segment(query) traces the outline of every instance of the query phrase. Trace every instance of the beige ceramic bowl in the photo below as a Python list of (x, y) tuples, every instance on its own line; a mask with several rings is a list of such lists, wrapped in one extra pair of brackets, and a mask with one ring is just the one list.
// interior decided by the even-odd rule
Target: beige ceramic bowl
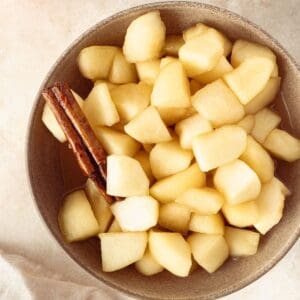
[[(277, 175), (286, 183), (293, 193), (287, 200), (283, 219), (271, 232), (261, 239), (258, 253), (254, 256), (238, 260), (229, 260), (218, 271), (211, 275), (200, 269), (187, 278), (178, 278), (166, 272), (150, 277), (142, 276), (131, 267), (114, 273), (105, 273), (101, 272), (99, 242), (96, 238), (83, 242), (68, 244), (63, 240), (58, 228), (57, 215), (64, 193), (84, 182), (84, 178), (73, 174), (80, 174), (69, 153), (67, 147), (62, 146), (54, 139), (43, 125), (41, 119), (41, 115), (44, 102), (39, 92), (30, 122), (28, 142), (28, 164), (29, 176), (34, 198), (41, 215), (51, 232), (62, 247), (75, 261), (91, 274), (108, 285), (137, 298), (150, 299), (211, 299), (226, 295), (244, 287), (264, 274), (282, 258), (297, 240), (300, 230), (300, 190), (299, 185), (300, 161), (292, 164), (280, 162), (277, 167)], [(206, 5), (189, 2), (165, 2), (145, 5), (130, 9), (119, 13), (97, 24), (79, 38), (59, 59), (49, 73), (42, 87), (48, 86), (58, 80), (67, 81), (73, 89), (84, 97), (92, 86), (79, 73), (76, 62), (77, 55), (82, 48), (94, 44), (122, 45), (126, 28), (133, 19), (150, 10), (159, 9), (167, 28), (168, 33), (179, 33), (187, 27), (197, 22), (204, 22), (219, 29), (232, 39), (242, 38), (264, 44), (271, 48), (277, 55), (280, 73), (282, 77), (282, 88), (275, 105), (283, 119), (282, 126), (300, 137), (300, 76), (296, 64), (283, 48), (271, 37), (255, 25), (241, 17), (225, 10)], [(60, 156), (65, 157), (64, 162), (60, 163)]]

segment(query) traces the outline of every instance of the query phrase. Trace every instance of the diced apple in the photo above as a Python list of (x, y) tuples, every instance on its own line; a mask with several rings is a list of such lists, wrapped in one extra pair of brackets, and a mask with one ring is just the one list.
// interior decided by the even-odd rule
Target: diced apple
[(239, 204), (233, 205), (231, 205), (225, 202), (225, 203), (222, 208), (223, 215), (224, 215), (229, 224), (230, 224), (237, 227), (245, 227), (252, 226), (258, 219), (258, 208), (257, 204), (255, 200), (251, 200), (253, 201), (244, 202)]
[(190, 81), (190, 87), (191, 95), (193, 95), (200, 89), (204, 87), (205, 86), (201, 83), (193, 79), (191, 80)]
[(233, 91), (237, 96), (242, 104), (246, 105), (265, 88), (271, 75), (272, 71), (274, 67), (274, 62), (268, 58), (258, 57), (254, 57), (246, 60), (237, 67), (237, 68), (230, 72), (225, 74), (223, 77), (226, 82)]
[(187, 149), (192, 149), (192, 142), (194, 137), (198, 135), (210, 132), (213, 130), (212, 126), (209, 121), (202, 117), (197, 113), (177, 123), (175, 127), (175, 131), (178, 136), (179, 136), (180, 140), (180, 144), (182, 148)]
[(155, 81), (159, 74), (160, 70), (160, 61), (159, 59), (155, 59), (153, 60), (152, 60), (141, 62), (136, 63), (137, 72), (140, 80), (148, 84), (153, 85)]
[(126, 267), (131, 264), (141, 259), (145, 252), (147, 244), (147, 232), (129, 232), (123, 233), (113, 232), (111, 233), (102, 233), (98, 235), (101, 241), (101, 248), (102, 268), (104, 272), (111, 272), (119, 270)]
[(251, 135), (259, 142), (263, 144), (270, 132), (279, 125), (281, 121), (281, 117), (277, 114), (271, 110), (267, 108), (265, 108), (255, 114), (254, 116), (255, 120), (255, 124), (253, 129), (252, 130)]
[(90, 179), (88, 179), (85, 185), (85, 191), (95, 216), (98, 222), (99, 226), (99, 231), (97, 232), (101, 233), (106, 231), (111, 221), (113, 216), (111, 211), (110, 206), (107, 202), (99, 192), (93, 181)]
[(209, 71), (213, 69), (221, 58), (224, 52), (223, 43), (224, 43), (221, 36), (217, 31), (213, 29), (206, 30), (206, 32), (188, 40), (186, 42), (179, 50), (179, 58), (183, 65), (189, 77), (201, 74)]
[(245, 131), (240, 127), (235, 125), (227, 125), (217, 129), (212, 132), (196, 136), (193, 140), (193, 151), (200, 168), (202, 171), (206, 172), (230, 162), (236, 159), (245, 151), (247, 143), (247, 135)]
[(300, 157), (300, 140), (294, 137), (287, 132), (283, 130), (277, 129), (273, 129), (264, 142), (263, 146), (274, 156), (280, 159), (290, 162), (292, 162), (299, 159)]
[(279, 77), (274, 77), (270, 78), (265, 87), (262, 91), (249, 102), (244, 106), (246, 114), (253, 114), (257, 113), (257, 112), (270, 104), (275, 98), (279, 90), (280, 86), (281, 78)]
[(191, 255), (191, 251), (189, 245), (184, 239), (181, 234), (177, 233), (163, 232), (157, 232), (151, 231), (149, 235), (149, 248), (152, 255), (157, 262), (166, 269), (173, 274), (180, 277), (188, 277), (189, 273), (192, 263)]
[(236, 124), (241, 127), (242, 127), (249, 135), (254, 127), (255, 123), (255, 119), (253, 115), (248, 115), (246, 116)]
[(123, 53), (119, 50), (116, 54), (113, 61), (112, 66), (110, 70), (109, 77), (109, 81), (116, 84), (122, 84), (126, 83), (135, 82), (137, 81), (137, 75), (135, 65), (131, 63), (127, 62), (126, 58), (125, 58)]
[(111, 98), (109, 90), (105, 83), (101, 83), (94, 86), (94, 87), (89, 94), (83, 106), (83, 111), (86, 117), (92, 126), (103, 125), (110, 126), (119, 122), (120, 118), (118, 112), (114, 103)]
[(260, 179), (262, 183), (264, 183), (270, 180), (271, 180), (274, 175), (274, 170), (275, 168), (274, 163), (272, 159), (266, 150), (257, 142), (250, 136), (248, 136), (247, 139), (247, 146), (245, 152), (241, 155), (240, 159), (242, 160), (250, 166), (256, 173)]
[(167, 35), (166, 37), (165, 44), (163, 50), (163, 52), (167, 55), (178, 56), (178, 52), (180, 48), (184, 43), (184, 41), (182, 37), (182, 35)]
[(258, 248), (260, 237), (259, 233), (253, 231), (226, 226), (225, 229), (225, 238), (227, 243), (229, 247), (229, 251), (231, 256), (236, 257), (244, 256), (248, 256), (256, 254)]
[(199, 75), (196, 75), (194, 78), (198, 81), (204, 84), (206, 84), (214, 81), (220, 78), (227, 73), (232, 71), (234, 69), (233, 68), (226, 58), (225, 56), (221, 56), (221, 57), (215, 67), (209, 71)]
[(97, 235), (99, 232), (99, 225), (94, 215), (90, 204), (83, 190), (79, 190), (67, 195), (59, 212), (58, 219), (60, 230), (67, 242), (72, 242), (86, 239), (93, 236)]
[(160, 179), (171, 175), (179, 172), (187, 168), (190, 164), (193, 158), (193, 154), (190, 150), (186, 150), (181, 148), (177, 140), (171, 140), (173, 141), (162, 143), (156, 144), (152, 150), (151, 150), (149, 158), (150, 158), (151, 170), (156, 179)]
[(195, 188), (189, 189), (184, 192), (177, 197), (175, 201), (187, 207), (192, 211), (201, 215), (205, 215), (216, 214), (221, 208), (224, 202), (224, 198), (219, 192), (214, 189), (207, 187), (202, 188)]
[(184, 234), (188, 231), (189, 227), (189, 223), (191, 215), (191, 213), (190, 209), (183, 205), (176, 203), (173, 202), (164, 204), (160, 207), (159, 216), (159, 225), (162, 227), (175, 232), (179, 232)]
[(150, 182), (150, 184), (154, 182), (155, 179), (152, 173), (149, 157), (149, 154), (145, 151), (142, 150), (138, 152), (134, 157), (137, 161), (139, 161), (147, 176)]
[(235, 205), (240, 203), (249, 201), (255, 199), (259, 194), (261, 190), (261, 183), (256, 173), (244, 162), (240, 160), (236, 160), (232, 162), (218, 168), (214, 176), (214, 184), (218, 191), (224, 195), (229, 205)]
[(118, 86), (119, 85), (110, 82), (106, 80), (100, 79), (94, 82), (94, 86), (104, 83), (106, 84), (109, 90), (110, 91)]
[(114, 219), (109, 228), (107, 231), (108, 232), (122, 232), (122, 230), (119, 224), (116, 219)]
[(150, 188), (150, 194), (156, 199), (162, 203), (165, 203), (173, 201), (181, 194), (185, 191), (191, 188), (196, 188), (201, 187), (205, 185), (205, 173), (201, 172), (197, 164), (195, 163), (185, 170), (158, 181)]
[(146, 231), (157, 224), (158, 220), (159, 210), (159, 205), (157, 201), (153, 198), (149, 196), (135, 196), (133, 197), (129, 197), (124, 200), (115, 203), (111, 206), (111, 210), (116, 219), (121, 227), (122, 231)]
[(96, 127), (95, 126), (94, 131), (97, 137), (104, 149), (109, 155), (112, 154), (117, 154), (130, 156), (134, 156), (139, 150), (141, 145), (135, 140), (126, 134), (116, 130), (106, 127)]
[(124, 128), (125, 132), (132, 137), (138, 141), (142, 143), (148, 144), (165, 142), (171, 140), (172, 138), (166, 126), (162, 120), (160, 116), (158, 111), (152, 106), (150, 106), (139, 114), (127, 124)]
[(160, 69), (164, 68), (166, 65), (172, 62), (177, 62), (178, 60), (177, 58), (170, 56), (164, 56), (166, 57), (162, 57), (160, 61)]
[(135, 263), (135, 267), (137, 270), (137, 271), (146, 276), (150, 276), (154, 275), (163, 271), (164, 269), (153, 257), (149, 249), (147, 249), (143, 256), (140, 260)]
[(135, 117), (147, 107), (150, 103), (151, 90), (151, 86), (145, 83), (141, 82), (142, 83), (136, 84), (132, 83), (121, 85), (111, 90), (111, 95), (112, 99), (115, 104), (122, 122), (127, 123)]
[(188, 241), (192, 251), (192, 254), (197, 263), (207, 271), (207, 272), (212, 273), (214, 272), (225, 262), (229, 255), (229, 251), (227, 243), (222, 235), (194, 233), (189, 236)]
[(207, 85), (203, 88), (198, 91), (192, 98), (192, 104), (196, 109), (200, 115), (210, 121), (214, 125), (212, 126), (218, 127), (223, 125), (235, 123), (243, 118), (244, 114), (244, 110), (243, 106), (235, 95), (225, 83), (221, 78)]
[(189, 225), (189, 230), (195, 232), (203, 233), (208, 234), (218, 234), (223, 235), (224, 233), (224, 221), (222, 217), (219, 213), (217, 214), (205, 215), (201, 215), (194, 213), (193, 212)]
[(257, 221), (254, 226), (261, 234), (265, 234), (274, 226), (281, 220), (283, 213), (284, 205), (284, 201), (285, 197), (282, 190), (282, 186), (278, 182), (278, 181), (273, 179), (262, 186), (261, 192), (259, 196), (256, 200), (258, 206), (259, 216)]
[(170, 107), (156, 107), (162, 119), (167, 126), (173, 125), (182, 120), (190, 116), (196, 112), (194, 108), (191, 106), (186, 108)]
[(164, 45), (166, 28), (160, 17), (160, 12), (157, 10), (142, 15), (131, 22), (127, 29), (124, 42), (123, 49), (124, 54), (126, 58), (129, 62), (137, 62), (151, 60), (159, 57)]
[(162, 107), (181, 107), (185, 108), (190, 106), (190, 97), (189, 82), (186, 75), (182, 65), (180, 61), (176, 60), (167, 64), (161, 69), (159, 74), (154, 84), (153, 89), (151, 96), (151, 104), (155, 106)]
[(130, 157), (123, 155), (109, 155), (107, 158), (107, 192), (109, 195), (116, 196), (124, 197), (145, 195), (149, 195), (149, 180), (142, 167), (138, 161)]

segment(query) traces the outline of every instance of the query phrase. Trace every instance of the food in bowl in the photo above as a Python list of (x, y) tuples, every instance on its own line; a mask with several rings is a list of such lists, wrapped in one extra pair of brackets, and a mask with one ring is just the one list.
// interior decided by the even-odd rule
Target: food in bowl
[[(291, 191), (274, 175), (275, 165), (272, 157), (292, 162), (300, 158), (300, 141), (285, 131), (278, 128), (281, 117), (269, 107), (280, 88), (279, 71), (274, 53), (264, 46), (243, 40), (238, 40), (233, 43), (218, 30), (201, 23), (185, 30), (182, 35), (165, 37), (165, 27), (157, 10), (139, 17), (131, 23), (127, 30), (123, 50), (117, 47), (93, 45), (82, 50), (78, 59), (78, 64), (83, 76), (94, 81), (94, 87), (84, 101), (63, 84), (58, 84), (45, 93), (47, 102), (44, 110), (43, 122), (60, 142), (69, 141), (81, 166), (89, 177), (85, 189), (72, 192), (65, 198), (58, 217), (62, 234), (69, 243), (99, 235), (101, 243), (102, 269), (107, 272), (113, 272), (133, 264), (143, 275), (153, 275), (165, 269), (177, 276), (186, 277), (198, 266), (213, 274), (230, 256), (237, 257), (253, 255), (257, 252), (260, 236), (265, 234), (280, 221), (283, 213), (284, 201)], [(86, 168), (92, 159), (96, 162)]]

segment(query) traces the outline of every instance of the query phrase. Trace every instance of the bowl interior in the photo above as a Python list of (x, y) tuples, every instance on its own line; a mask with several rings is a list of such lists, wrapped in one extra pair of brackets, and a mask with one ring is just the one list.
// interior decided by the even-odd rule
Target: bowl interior
[[(28, 145), (28, 157), (29, 175), (34, 196), (38, 207), (43, 217), (54, 236), (71, 257), (97, 278), (104, 281), (108, 284), (138, 297), (157, 299), (204, 299), (213, 298), (227, 294), (248, 284), (263, 274), (277, 262), (287, 251), (295, 241), (299, 235), (300, 203), (299, 198), (300, 190), (297, 184), (297, 176), (300, 172), (300, 162), (291, 164), (279, 162), (277, 166), (277, 174), (293, 192), (292, 196), (287, 199), (283, 219), (273, 230), (261, 239), (258, 253), (254, 256), (237, 260), (228, 260), (225, 265), (212, 275), (207, 273), (200, 269), (187, 278), (178, 278), (166, 272), (150, 277), (145, 277), (136, 272), (132, 267), (113, 273), (103, 273), (101, 270), (99, 242), (96, 238), (83, 242), (69, 244), (65, 243), (59, 231), (57, 220), (58, 211), (65, 193), (75, 187), (84, 183), (84, 179), (81, 175), (67, 146), (57, 142), (42, 124), (41, 115), (44, 103), (43, 98), (38, 98), (31, 120)], [(85, 97), (92, 85), (80, 75), (76, 62), (77, 55), (82, 48), (94, 44), (122, 45), (126, 28), (133, 19), (151, 9), (160, 9), (162, 18), (166, 25), (168, 33), (179, 33), (187, 27), (197, 22), (204, 22), (221, 30), (232, 39), (243, 38), (263, 44), (271, 48), (277, 54), (282, 85), (281, 92), (278, 96), (275, 106), (282, 116), (282, 126), (300, 137), (300, 105), (297, 101), (300, 97), (300, 76), (294, 63), (282, 48), (271, 38), (254, 25), (243, 19), (226, 11), (206, 5), (186, 2), (172, 2), (147, 5), (125, 11), (118, 14), (99, 23), (73, 44), (58, 61), (43, 84), (47, 86), (58, 80), (67, 81), (74, 90)]]

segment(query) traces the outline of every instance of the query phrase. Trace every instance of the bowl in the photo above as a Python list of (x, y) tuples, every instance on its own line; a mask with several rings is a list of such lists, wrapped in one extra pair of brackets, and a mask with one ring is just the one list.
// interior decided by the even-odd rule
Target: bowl
[[(65, 193), (73, 188), (84, 183), (84, 179), (81, 175), (67, 147), (62, 145), (53, 138), (43, 124), (41, 118), (44, 101), (40, 95), (40, 90), (33, 108), (29, 128), (27, 153), (29, 178), (33, 195), (38, 209), (47, 226), (62, 248), (84, 269), (99, 280), (116, 289), (137, 298), (148, 299), (213, 299), (233, 292), (246, 286), (264, 274), (280, 260), (292, 246), (300, 235), (300, 190), (297, 177), (300, 173), (300, 161), (291, 164), (283, 162), (277, 162), (277, 176), (282, 179), (294, 193), (287, 199), (283, 217), (280, 223), (271, 230), (267, 235), (262, 237), (258, 253), (252, 256), (238, 260), (228, 260), (218, 271), (211, 275), (200, 269), (187, 278), (178, 278), (167, 272), (163, 272), (152, 277), (146, 277), (140, 274), (132, 267), (112, 273), (103, 273), (101, 269), (99, 245), (99, 240), (95, 238), (82, 242), (68, 244), (64, 241), (59, 229), (57, 219), (58, 211)], [(50, 71), (41, 87), (41, 89), (59, 80), (63, 80), (69, 83), (72, 88), (84, 97), (92, 85), (80, 75), (76, 62), (79, 51), (86, 46), (97, 44), (122, 45), (123, 40), (127, 27), (132, 20), (150, 10), (159, 9), (169, 34), (179, 33), (187, 27), (199, 22), (204, 22), (222, 31), (231, 39), (243, 38), (263, 44), (271, 48), (277, 55), (282, 84), (281, 91), (275, 102), (275, 109), (282, 115), (282, 127), (296, 135), (300, 136), (300, 74), (295, 62), (278, 42), (257, 26), (245, 19), (226, 10), (204, 4), (189, 2), (165, 2), (142, 5), (120, 12), (98, 23), (82, 35), (64, 52)]]

